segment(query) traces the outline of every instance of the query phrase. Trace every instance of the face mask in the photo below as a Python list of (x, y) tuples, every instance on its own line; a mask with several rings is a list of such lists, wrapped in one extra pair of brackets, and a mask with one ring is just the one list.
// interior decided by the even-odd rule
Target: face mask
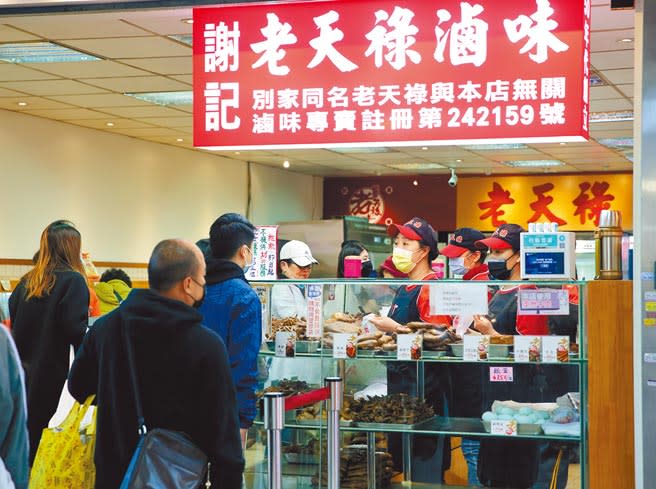
[(194, 298), (194, 303), (192, 305), (193, 308), (197, 309), (201, 307), (204, 301), (204, 300), (206, 293), (206, 285), (202, 285), (192, 278), (192, 279), (195, 283), (203, 288), (203, 292), (201, 298), (197, 299), (192, 296), (191, 294), (187, 293), (193, 300)]
[(467, 273), (468, 269), (464, 266), (464, 259), (462, 256), (455, 258), (449, 259), (449, 268), (453, 274), (451, 275), (463, 276)]
[(415, 268), (416, 264), (412, 259), (412, 257), (415, 254), (411, 251), (400, 248), (394, 248), (392, 258), (394, 264), (397, 269), (398, 270), (403, 273), (409, 273)]
[(249, 263), (246, 263), (243, 269), (245, 275), (247, 275), (253, 265), (254, 258), (252, 250), (249, 247), (248, 249), (251, 255), (251, 258)]
[(370, 259), (365, 261), (362, 261), (361, 276), (365, 278), (371, 277), (373, 273), (373, 265)]
[(507, 268), (507, 261), (515, 255), (513, 255), (506, 260), (502, 259), (491, 259), (485, 260), (488, 266), (489, 272), (490, 277), (496, 280), (507, 280), (510, 278), (512, 270)]

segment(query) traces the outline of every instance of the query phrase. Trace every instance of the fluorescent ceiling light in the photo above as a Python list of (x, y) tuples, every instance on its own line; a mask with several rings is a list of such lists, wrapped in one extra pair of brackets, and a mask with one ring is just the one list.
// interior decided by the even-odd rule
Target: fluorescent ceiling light
[(191, 35), (171, 35), (167, 37), (180, 42), (181, 42), (190, 46), (192, 46), (193, 40), (193, 36)]
[(0, 60), (12, 63), (43, 63), (66, 62), (75, 62), (96, 61), (101, 60), (101, 58), (74, 50), (51, 42), (26, 42), (24, 43), (10, 43), (0, 44)]
[(398, 164), (393, 164), (385, 165), (391, 168), (402, 170), (420, 170), (439, 169), (443, 169), (447, 167), (436, 163), (400, 163)]
[(480, 144), (466, 145), (461, 147), (471, 151), (481, 151), (504, 150), (529, 149), (527, 145), (518, 143), (508, 144), (503, 143), (501, 144)]
[(518, 160), (516, 161), (507, 161), (503, 162), (504, 165), (517, 168), (547, 167), (564, 166), (564, 163), (558, 160)]
[(609, 148), (618, 149), (632, 149), (634, 144), (633, 138), (606, 138), (597, 140), (598, 143)]
[(626, 121), (633, 121), (634, 117), (633, 111), (615, 111), (613, 112), (598, 112), (590, 114), (590, 118), (589, 119), (590, 123), (617, 122)]
[(346, 154), (381, 153), (388, 153), (392, 151), (388, 148), (384, 147), (368, 147), (354, 147), (338, 148), (334, 148), (330, 149), (330, 151), (342, 154)]
[(176, 91), (174, 92), (154, 92), (132, 93), (125, 93), (124, 95), (128, 96), (151, 103), (165, 106), (190, 105), (193, 103), (193, 91)]

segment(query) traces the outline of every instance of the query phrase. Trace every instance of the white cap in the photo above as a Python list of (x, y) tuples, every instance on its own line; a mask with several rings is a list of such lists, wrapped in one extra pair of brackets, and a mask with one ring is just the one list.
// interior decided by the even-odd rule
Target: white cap
[(312, 255), (309, 246), (304, 242), (296, 240), (292, 240), (285, 244), (281, 249), (279, 259), (282, 260), (287, 260), (291, 259), (297, 266), (304, 267), (314, 264), (318, 264), (318, 262)]

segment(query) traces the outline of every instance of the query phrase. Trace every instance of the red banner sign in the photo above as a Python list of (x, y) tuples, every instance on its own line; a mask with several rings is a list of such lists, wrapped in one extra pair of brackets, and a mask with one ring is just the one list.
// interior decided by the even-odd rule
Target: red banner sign
[(337, 0), (300, 3), (255, 4), (194, 9), (193, 57), (194, 69), (194, 145), (219, 149), (356, 146), (382, 142), (386, 145), (456, 144), (495, 140), (533, 142), (586, 140), (588, 136), (589, 30), (590, 0), (442, 0), (438, 3), (424, 0)]

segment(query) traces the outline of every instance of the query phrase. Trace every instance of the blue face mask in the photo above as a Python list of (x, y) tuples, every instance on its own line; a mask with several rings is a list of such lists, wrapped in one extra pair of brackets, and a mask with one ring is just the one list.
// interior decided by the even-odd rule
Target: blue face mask
[(449, 259), (449, 268), (453, 276), (463, 276), (467, 273), (468, 269), (464, 266), (464, 258), (463, 256), (455, 258)]
[(248, 249), (251, 255), (251, 259), (249, 263), (246, 263), (243, 269), (244, 275), (248, 275), (248, 274), (251, 269), (253, 265), (254, 258), (252, 250), (249, 247)]

